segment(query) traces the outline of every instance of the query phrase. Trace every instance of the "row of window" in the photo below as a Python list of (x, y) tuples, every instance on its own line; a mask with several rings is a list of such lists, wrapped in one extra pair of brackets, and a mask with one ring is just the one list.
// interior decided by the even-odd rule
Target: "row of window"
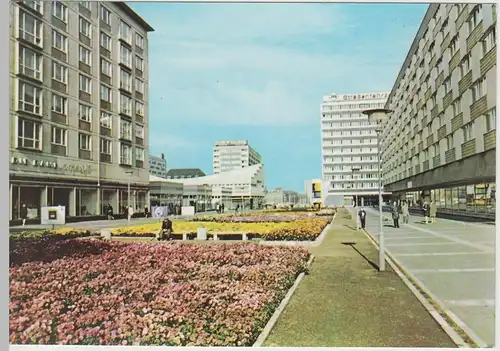
[[(366, 138), (368, 139), (338, 139), (330, 140), (329, 143), (331, 145), (342, 145), (361, 144), (374, 144), (377, 142), (376, 139)], [(324, 144), (326, 143), (325, 141)]]
[(359, 188), (363, 189), (376, 188), (378, 187), (377, 183), (365, 183), (367, 182), (358, 183), (356, 187), (355, 185), (353, 188), (353, 185), (347, 183), (343, 183), (337, 184), (332, 182), (330, 186), (331, 186), (331, 189), (336, 189), (334, 188), (341, 189), (356, 189), (357, 186), (358, 190)]
[[(17, 147), (24, 148), (42, 150), (42, 142), (43, 128), (42, 124), (32, 121), (19, 118), (17, 125)], [(51, 126), (51, 144), (66, 147), (68, 146), (68, 130), (55, 126)], [(120, 142), (120, 162), (123, 164), (132, 165), (132, 146)], [(92, 151), (92, 137), (90, 134), (79, 132), (79, 150)], [(99, 154), (112, 156), (112, 140), (107, 139), (100, 137), (100, 143)], [(144, 161), (144, 149), (135, 146), (136, 161)]]
[(384, 103), (362, 103), (358, 104), (333, 104), (331, 105), (327, 104), (323, 104), (323, 111), (345, 110), (366, 109), (376, 108), (380, 108), (384, 107)]

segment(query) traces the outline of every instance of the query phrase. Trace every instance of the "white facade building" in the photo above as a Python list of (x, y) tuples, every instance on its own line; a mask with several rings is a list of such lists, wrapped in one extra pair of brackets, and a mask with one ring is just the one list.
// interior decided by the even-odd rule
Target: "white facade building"
[(149, 171), (150, 175), (156, 176), (162, 178), (166, 178), (167, 170), (167, 162), (165, 158), (163, 153), (159, 156), (149, 155)]
[(213, 173), (218, 174), (222, 172), (226, 172), (231, 170), (243, 168), (258, 164), (262, 164), (262, 157), (258, 152), (249, 145), (248, 141), (221, 141), (216, 143), (213, 153)]
[(367, 205), (378, 203), (378, 191), (377, 138), (374, 125), (369, 122), (367, 116), (362, 114), (363, 109), (384, 108), (389, 93), (379, 93), (346, 94), (340, 95), (335, 93), (324, 97), (321, 106), (322, 160), (322, 178), (327, 187), (323, 188), (325, 205), (337, 205), (352, 204), (354, 196), (358, 194), (358, 205), (362, 202)]

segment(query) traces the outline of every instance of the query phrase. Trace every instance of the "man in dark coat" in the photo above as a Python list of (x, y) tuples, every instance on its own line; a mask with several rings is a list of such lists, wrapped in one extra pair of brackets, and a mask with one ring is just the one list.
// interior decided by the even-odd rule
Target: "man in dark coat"
[(365, 229), (366, 219), (366, 213), (364, 209), (365, 208), (361, 208), (359, 212), (358, 213), (359, 219), (360, 217), (361, 228), (364, 229)]
[(25, 226), (27, 218), (28, 212), (28, 208), (27, 210), (26, 204), (23, 204), (20, 210), (20, 216), (22, 220), (22, 225)]
[(394, 223), (394, 228), (400, 228), (399, 225), (399, 214), (398, 207), (395, 201), (394, 203), (391, 210), (392, 214), (392, 216)]
[(107, 207), (107, 212), (108, 220), (110, 220), (114, 219), (113, 214), (113, 209), (111, 205), (109, 203)]
[(160, 241), (165, 240), (170, 240), (173, 229), (172, 221), (168, 218), (165, 218), (162, 222), (162, 226), (158, 234), (158, 235), (157, 239)]

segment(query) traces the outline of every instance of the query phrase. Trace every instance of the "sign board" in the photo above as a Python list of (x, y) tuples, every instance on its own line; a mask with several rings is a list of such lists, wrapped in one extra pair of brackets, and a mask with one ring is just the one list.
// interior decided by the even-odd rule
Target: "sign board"
[(314, 199), (321, 199), (322, 197), (322, 183), (319, 181), (312, 183), (312, 194)]
[(63, 225), (65, 224), (65, 214), (66, 216), (65, 206), (51, 206), (47, 207), (42, 207), (41, 212), (41, 224), (44, 225), (54, 225), (58, 224)]
[(160, 218), (165, 217), (169, 214), (168, 211), (168, 207), (166, 206), (155, 206), (157, 207), (152, 207), (152, 212), (153, 218)]
[(181, 213), (181, 215), (186, 216), (191, 216), (195, 214), (195, 207), (193, 206), (182, 206)]

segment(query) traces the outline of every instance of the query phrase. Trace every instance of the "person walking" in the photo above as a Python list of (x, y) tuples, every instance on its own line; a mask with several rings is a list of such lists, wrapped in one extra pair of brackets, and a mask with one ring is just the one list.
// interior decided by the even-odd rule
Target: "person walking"
[(431, 223), (436, 223), (437, 210), (437, 206), (434, 200), (431, 202), (429, 210), (430, 220)]
[(28, 208), (27, 210), (26, 204), (23, 204), (20, 210), (20, 217), (22, 220), (22, 226), (25, 226), (27, 218), (28, 212)]
[(363, 229), (365, 229), (366, 219), (366, 212), (362, 206), (358, 214), (360, 221), (362, 230)]
[(427, 202), (428, 201), (425, 201), (422, 208), (424, 213), (425, 223), (426, 224), (428, 224), (429, 220), (429, 206)]
[(409, 222), (409, 206), (407, 202), (404, 202), (402, 206), (402, 210), (403, 222), (404, 224), (408, 224)]
[(221, 206), (221, 213), (224, 213), (224, 203), (222, 203)]
[(396, 202), (394, 202), (392, 208), (392, 216), (394, 224), (394, 228), (400, 228), (399, 225), (399, 213), (398, 208)]
[(130, 221), (132, 217), (133, 213), (133, 209), (132, 206), (129, 206), (127, 212), (128, 210), (127, 216), (128, 214), (128, 221)]
[(107, 212), (108, 220), (112, 220), (114, 219), (113, 214), (113, 209), (111, 205), (109, 203), (107, 206)]
[(149, 210), (147, 204), (144, 208), (145, 218), (148, 218), (149, 214)]

